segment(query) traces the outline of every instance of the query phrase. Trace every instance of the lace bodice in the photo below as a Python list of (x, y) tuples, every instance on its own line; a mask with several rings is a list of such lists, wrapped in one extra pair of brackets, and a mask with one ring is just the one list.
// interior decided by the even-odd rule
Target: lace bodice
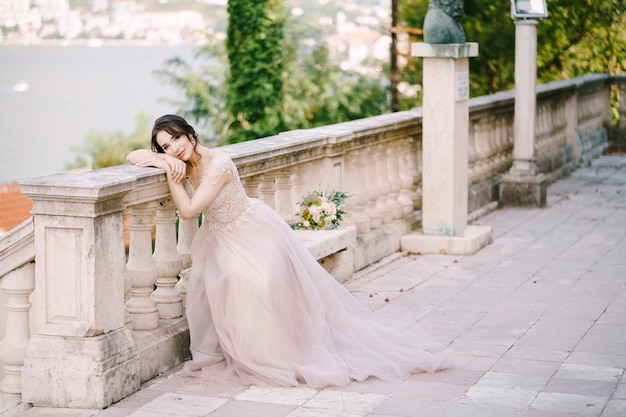
[[(238, 226), (244, 217), (253, 207), (257, 200), (250, 199), (246, 194), (242, 184), (236, 167), (232, 160), (225, 154), (217, 153), (210, 162), (203, 172), (200, 182), (210, 181), (212, 183), (217, 183), (223, 175), (229, 175), (230, 179), (227, 181), (213, 201), (202, 211), (203, 215), (203, 224), (206, 223), (205, 227), (212, 229), (225, 229), (229, 230)], [(185, 188), (188, 194), (192, 195), (195, 189), (188, 179), (185, 182)]]

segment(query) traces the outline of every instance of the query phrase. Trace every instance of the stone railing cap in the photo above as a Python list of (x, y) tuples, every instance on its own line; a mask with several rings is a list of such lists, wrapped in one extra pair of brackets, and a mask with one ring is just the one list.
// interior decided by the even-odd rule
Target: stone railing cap
[(19, 181), (22, 192), (32, 198), (52, 196), (69, 196), (82, 198), (97, 199), (126, 192), (133, 188), (135, 180), (142, 174), (148, 174), (147, 169), (129, 165), (123, 165), (114, 167), (79, 173), (61, 172), (25, 179)]
[(33, 261), (35, 257), (34, 236), (34, 226), (33, 217), (29, 218), (5, 234), (0, 237), (0, 278), (12, 270), (28, 262)]
[(411, 55), (416, 57), (433, 58), (456, 58), (454, 59), (474, 57), (478, 56), (478, 49), (479, 51), (478, 43), (472, 42), (453, 44), (433, 44), (420, 42), (411, 44)]

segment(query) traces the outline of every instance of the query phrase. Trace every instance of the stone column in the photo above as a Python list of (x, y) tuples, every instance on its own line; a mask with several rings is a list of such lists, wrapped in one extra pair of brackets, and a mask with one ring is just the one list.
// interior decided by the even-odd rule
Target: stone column
[(54, 174), (22, 181), (21, 190), (33, 200), (33, 207), (36, 260), (35, 271), (36, 334), (30, 339), (22, 373), (22, 401), (44, 407), (83, 408), (103, 408), (139, 390), (139, 359), (131, 332), (125, 325), (124, 300), (124, 283), (125, 259), (122, 212), (124, 208), (123, 196), (134, 186), (134, 177), (111, 176), (104, 170), (78, 175), (66, 173)]
[(516, 34), (515, 69), (514, 145), (513, 156), (513, 165), (507, 174), (501, 178), (500, 187), (500, 204), (514, 206), (530, 206), (543, 207), (546, 203), (546, 195), (547, 181), (544, 175), (538, 173), (535, 156), (536, 87), (536, 73), (537, 39), (536, 28), (538, 21), (531, 19), (526, 20), (515, 20)]
[(401, 246), (403, 250), (422, 253), (462, 254), (473, 253), (492, 241), (492, 232), (489, 226), (468, 226), (468, 186), (469, 66), (468, 58), (478, 55), (478, 43), (441, 44), (415, 43), (412, 46), (412, 56), (424, 57), (423, 66), (424, 80), (422, 154), (423, 162), (422, 185), (422, 231), (409, 233), (401, 238)]

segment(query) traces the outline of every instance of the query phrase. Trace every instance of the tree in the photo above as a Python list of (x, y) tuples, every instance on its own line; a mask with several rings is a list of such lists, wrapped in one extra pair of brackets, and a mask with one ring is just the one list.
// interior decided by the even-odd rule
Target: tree
[[(284, 92), (283, 120), (287, 130), (301, 129), (347, 121), (382, 114), (389, 111), (388, 100), (388, 82), (382, 74), (382, 69), (372, 74), (362, 74), (358, 72), (342, 70), (339, 66), (330, 62), (328, 50), (325, 43), (321, 42), (310, 48), (299, 47), (305, 37), (309, 38), (317, 36), (315, 28), (311, 29), (313, 33), (307, 31), (299, 32), (289, 25), (286, 34), (287, 45), (286, 47)], [(383, 66), (381, 62), (370, 62), (369, 68), (375, 68)]]
[(230, 70), (227, 81), (226, 101), (229, 115), (232, 121), (229, 132), (229, 142), (237, 142), (274, 134), (284, 128), (281, 111), (283, 96), (283, 31), (285, 19), (282, 0), (229, 0), (227, 9), (229, 16), (226, 46)]

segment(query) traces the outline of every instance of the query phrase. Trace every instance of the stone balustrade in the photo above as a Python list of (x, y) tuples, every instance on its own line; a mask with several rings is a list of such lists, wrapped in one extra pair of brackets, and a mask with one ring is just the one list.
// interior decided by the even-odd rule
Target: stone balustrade
[[(2, 377), (0, 412), (30, 403), (43, 406), (103, 408), (138, 390), (140, 384), (188, 358), (188, 329), (184, 316), (186, 275), (191, 266), (190, 251), (198, 220), (178, 220), (162, 170), (125, 165), (84, 173), (61, 173), (21, 180), (22, 191), (33, 200), (33, 218), (0, 237), (0, 319)], [(301, 238), (323, 265), (340, 281), (400, 249), (400, 237), (420, 226), (421, 190), (421, 109), (416, 109), (307, 130), (285, 132), (276, 136), (222, 147), (235, 161), (248, 194), (269, 204), (290, 224), (294, 219), (295, 203), (313, 190), (340, 190), (348, 193), (346, 226), (335, 232), (300, 232)], [(623, 136), (626, 107), (624, 100), (625, 78), (592, 75), (538, 86), (537, 96), (536, 155), (539, 169), (553, 180), (605, 150), (609, 132), (619, 131), (610, 127), (610, 86), (617, 85), (621, 100), (619, 125)], [(497, 205), (499, 177), (512, 165), (514, 93), (509, 91), (470, 100), (468, 159), (470, 220)], [(124, 248), (125, 233), (130, 233), (128, 249)]]
[(615, 95), (618, 106), (615, 117), (617, 117), (617, 123), (610, 128), (610, 142), (615, 148), (622, 151), (626, 149), (626, 75), (613, 75), (611, 78), (611, 88)]

